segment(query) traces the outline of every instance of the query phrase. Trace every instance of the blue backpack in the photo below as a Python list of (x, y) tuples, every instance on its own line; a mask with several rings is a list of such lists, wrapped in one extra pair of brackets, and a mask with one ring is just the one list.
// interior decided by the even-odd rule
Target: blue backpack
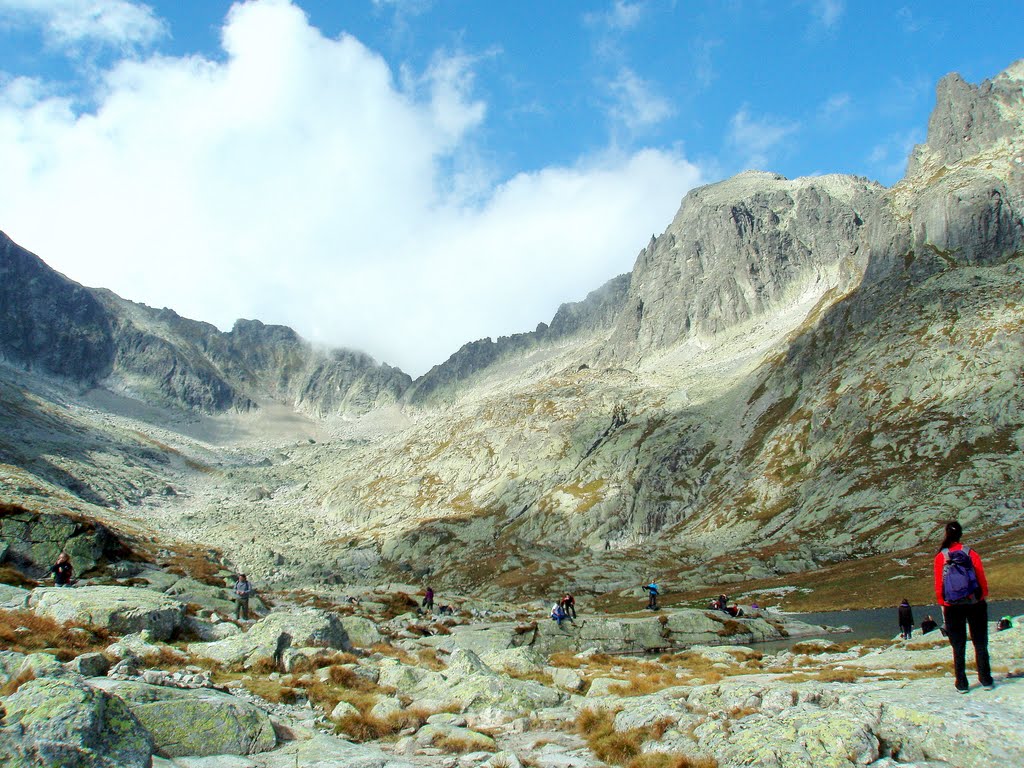
[(972, 603), (977, 601), (981, 590), (968, 547), (956, 551), (942, 550), (945, 560), (942, 579), (942, 586), (943, 598), (946, 603), (951, 605)]

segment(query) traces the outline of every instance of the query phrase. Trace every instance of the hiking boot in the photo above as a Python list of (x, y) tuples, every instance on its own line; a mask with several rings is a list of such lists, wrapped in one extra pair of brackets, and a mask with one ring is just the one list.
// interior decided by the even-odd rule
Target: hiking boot
[(962, 686), (958, 685), (956, 687), (957, 692), (961, 694), (967, 694), (969, 691), (969, 686), (967, 685)]
[(994, 681), (990, 681), (982, 686), (984, 690), (989, 691), (993, 690), (995, 686), (994, 685)]

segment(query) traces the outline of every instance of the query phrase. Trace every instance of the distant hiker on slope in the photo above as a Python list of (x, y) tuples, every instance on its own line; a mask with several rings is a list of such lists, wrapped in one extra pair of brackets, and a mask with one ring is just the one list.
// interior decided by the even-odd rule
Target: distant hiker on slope
[(245, 574), (238, 574), (233, 590), (233, 597), (236, 603), (235, 614), (236, 620), (249, 621), (249, 600), (251, 596), (255, 591)]
[(657, 584), (653, 579), (651, 582), (641, 588), (648, 592), (648, 604), (645, 608), (653, 611), (658, 609), (658, 603), (659, 589)]
[(429, 610), (433, 610), (434, 604), (434, 592), (429, 585), (426, 590), (424, 598), (422, 603), (422, 607), (424, 611)]
[(929, 615), (921, 622), (921, 630), (923, 635), (927, 634), (935, 630), (938, 626), (931, 615)]
[(911, 607), (907, 599), (904, 599), (898, 607), (898, 622), (900, 629), (902, 639), (907, 640), (911, 639), (912, 631), (914, 623)]
[(551, 619), (557, 622), (558, 627), (561, 628), (563, 622), (567, 617), (561, 603), (556, 601), (552, 607), (550, 615)]
[(968, 626), (974, 649), (978, 678), (984, 689), (991, 690), (994, 686), (989, 661), (987, 604), (988, 586), (980, 556), (974, 551), (961, 545), (962, 527), (957, 521), (949, 521), (945, 527), (945, 536), (939, 551), (934, 558), (933, 570), (936, 599), (943, 609), (946, 630), (953, 653), (955, 685), (958, 692), (966, 694), (969, 689), (965, 663), (965, 654)]

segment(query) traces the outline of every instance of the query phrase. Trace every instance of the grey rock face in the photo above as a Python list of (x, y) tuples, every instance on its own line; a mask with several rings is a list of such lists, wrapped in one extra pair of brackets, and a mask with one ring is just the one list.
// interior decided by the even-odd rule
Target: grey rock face
[[(927, 145), (941, 163), (949, 165), (973, 156), (1001, 141), (1019, 135), (1020, 127), (1018, 115), (1021, 87), (1024, 76), (1024, 60), (1020, 60), (994, 79), (977, 86), (966, 82), (959, 74), (950, 74), (942, 79), (937, 86), (936, 105), (929, 120)], [(922, 160), (920, 147), (912, 156), (907, 176), (917, 175)]]
[(688, 192), (674, 221), (662, 236), (654, 239), (637, 259), (625, 304), (606, 354), (614, 360), (632, 361), (695, 336), (713, 336), (797, 302), (802, 294), (824, 295), (829, 289), (850, 286), (860, 278), (867, 261), (863, 227), (878, 203), (883, 188), (865, 180), (838, 176), (790, 181), (778, 175), (748, 171), (732, 179)]
[(4, 560), (14, 563), (24, 570), (41, 578), (48, 570), (62, 551), (68, 552), (78, 575), (94, 567), (99, 559), (117, 546), (117, 540), (104, 526), (91, 521), (66, 515), (35, 513), (21, 508), (10, 507), (0, 510), (0, 541), (6, 545)]
[(114, 346), (109, 316), (89, 290), (53, 271), (36, 256), (12, 242), (6, 234), (0, 232), (0, 360), (6, 359), (31, 369), (86, 383), (94, 382), (106, 375), (113, 364)]

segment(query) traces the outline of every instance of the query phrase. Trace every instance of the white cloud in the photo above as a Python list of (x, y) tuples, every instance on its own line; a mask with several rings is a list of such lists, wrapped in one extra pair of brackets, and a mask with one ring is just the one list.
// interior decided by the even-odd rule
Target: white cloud
[(46, 38), (50, 43), (63, 46), (72, 46), (87, 41), (117, 46), (147, 45), (166, 34), (166, 27), (149, 6), (127, 0), (0, 0), (0, 18), (17, 24), (41, 25)]
[(472, 339), (530, 329), (552, 315), (559, 302), (577, 300), (612, 276), (630, 268), (638, 250), (669, 222), (685, 190), (702, 180), (697, 169), (676, 153), (649, 150), (581, 159), (570, 167), (547, 168), (493, 184), (487, 169), (474, 166), (473, 137), (487, 115), (485, 105), (472, 96), (472, 59), (438, 56), (426, 72), (403, 87), (382, 58), (353, 38), (325, 39), (298, 9), (283, 0), (260, 0), (233, 7), (223, 29), (224, 60), (161, 57), (122, 62), (102, 76), (89, 113), (80, 114), (37, 81), (19, 80), (0, 85), (1, 228), (73, 279), (228, 328), (238, 316), (289, 324), (311, 340), (362, 349), (417, 374)]
[(626, 0), (614, 0), (610, 8), (602, 12), (589, 12), (584, 15), (584, 19), (588, 24), (603, 26), (610, 30), (619, 32), (633, 29), (642, 19), (645, 5), (641, 2), (630, 2)]
[(818, 108), (818, 116), (820, 120), (834, 125), (842, 123), (849, 119), (852, 108), (852, 101), (849, 93), (839, 93), (831, 96)]
[(832, 29), (837, 25), (845, 10), (845, 0), (810, 0), (810, 4), (811, 12), (816, 22), (826, 29)]
[(728, 142), (732, 150), (738, 154), (746, 168), (766, 169), (772, 157), (779, 147), (800, 128), (799, 123), (768, 115), (755, 117), (750, 114), (748, 107), (744, 106), (731, 118)]
[(651, 85), (640, 77), (628, 67), (623, 67), (617, 76), (608, 86), (614, 101), (610, 111), (613, 118), (632, 132), (655, 125), (672, 116), (674, 112), (672, 105), (666, 100), (655, 93)]

